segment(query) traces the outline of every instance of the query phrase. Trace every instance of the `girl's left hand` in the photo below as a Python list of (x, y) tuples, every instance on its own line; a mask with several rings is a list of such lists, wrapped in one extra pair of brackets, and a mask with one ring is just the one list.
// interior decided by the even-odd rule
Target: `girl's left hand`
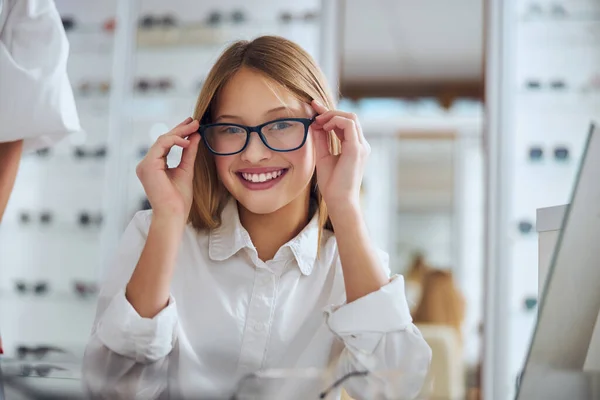
[[(333, 110), (329, 110), (314, 99), (311, 104), (314, 110), (319, 114), (311, 126), (315, 140), (317, 180), (319, 189), (330, 213), (335, 210), (347, 208), (356, 209), (360, 206), (360, 189), (366, 162), (371, 149), (364, 136), (356, 114)], [(334, 132), (341, 141), (341, 154), (335, 155), (330, 154), (328, 138), (330, 130)]]

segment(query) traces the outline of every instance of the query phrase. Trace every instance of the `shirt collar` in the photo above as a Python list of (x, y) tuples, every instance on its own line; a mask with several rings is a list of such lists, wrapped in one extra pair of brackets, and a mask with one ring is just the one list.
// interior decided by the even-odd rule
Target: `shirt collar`
[[(223, 210), (221, 217), (221, 226), (211, 230), (209, 234), (209, 256), (212, 261), (223, 261), (231, 257), (245, 247), (255, 252), (256, 250), (247, 231), (241, 224), (238, 213), (237, 202), (232, 197)], [(315, 213), (310, 222), (299, 234), (288, 242), (279, 250), (275, 256), (275, 260), (288, 257), (290, 253), (295, 259), (301, 272), (305, 275), (310, 275), (313, 270), (317, 254), (318, 234), (319, 230), (318, 217), (318, 213)]]

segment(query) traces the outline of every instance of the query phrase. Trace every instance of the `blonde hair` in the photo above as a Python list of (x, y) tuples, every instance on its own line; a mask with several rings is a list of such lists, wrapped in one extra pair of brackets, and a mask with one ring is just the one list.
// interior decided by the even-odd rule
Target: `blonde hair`
[[(215, 99), (225, 84), (242, 68), (247, 68), (262, 74), (272, 82), (279, 84), (291, 92), (300, 100), (308, 103), (314, 99), (319, 101), (331, 110), (334, 105), (333, 98), (328, 89), (325, 77), (311, 56), (298, 45), (286, 39), (275, 36), (263, 36), (250, 41), (238, 41), (229, 46), (220, 56), (206, 78), (195, 107), (193, 118), (199, 120), (201, 124), (209, 123), (215, 103)], [(198, 230), (217, 228), (221, 223), (221, 213), (227, 202), (230, 195), (218, 178), (213, 155), (201, 141), (194, 167), (193, 201), (188, 221)], [(324, 201), (317, 186), (316, 175), (312, 176), (311, 183), (311, 196), (316, 202), (319, 214), (319, 245), (321, 240), (323, 229), (333, 230)], [(332, 154), (338, 154), (341, 146), (337, 138), (330, 132), (329, 141)]]
[(424, 279), (421, 299), (413, 318), (416, 324), (432, 324), (445, 325), (453, 327), (457, 330), (458, 337), (462, 338), (461, 329), (464, 318), (465, 309), (465, 305), (463, 297), (455, 285), (452, 273), (450, 271), (438, 270), (432, 270), (426, 274)]
[(425, 260), (425, 256), (419, 252), (415, 252), (412, 257), (411, 263), (407, 272), (405, 275), (407, 281), (415, 281), (420, 283), (424, 280), (426, 275), (430, 269)]

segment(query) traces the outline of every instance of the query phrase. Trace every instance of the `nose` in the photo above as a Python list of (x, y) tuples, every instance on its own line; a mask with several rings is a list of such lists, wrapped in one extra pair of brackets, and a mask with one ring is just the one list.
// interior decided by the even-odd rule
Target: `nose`
[(241, 153), (241, 157), (243, 161), (254, 164), (258, 163), (261, 161), (269, 159), (271, 156), (271, 150), (265, 146), (257, 132), (252, 132), (250, 136), (249, 142), (245, 150)]

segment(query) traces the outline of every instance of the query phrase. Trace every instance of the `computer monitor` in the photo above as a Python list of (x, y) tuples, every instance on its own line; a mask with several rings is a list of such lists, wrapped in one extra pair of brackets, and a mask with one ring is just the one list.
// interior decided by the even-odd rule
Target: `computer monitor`
[(600, 356), (596, 349), (600, 349), (600, 343), (592, 343), (600, 340), (600, 326), (596, 326), (600, 311), (600, 130), (592, 123), (570, 202), (565, 215), (541, 298), (537, 322), (518, 389), (517, 400), (568, 398), (589, 398), (589, 378), (584, 377), (584, 366), (599, 361), (593, 359)]

